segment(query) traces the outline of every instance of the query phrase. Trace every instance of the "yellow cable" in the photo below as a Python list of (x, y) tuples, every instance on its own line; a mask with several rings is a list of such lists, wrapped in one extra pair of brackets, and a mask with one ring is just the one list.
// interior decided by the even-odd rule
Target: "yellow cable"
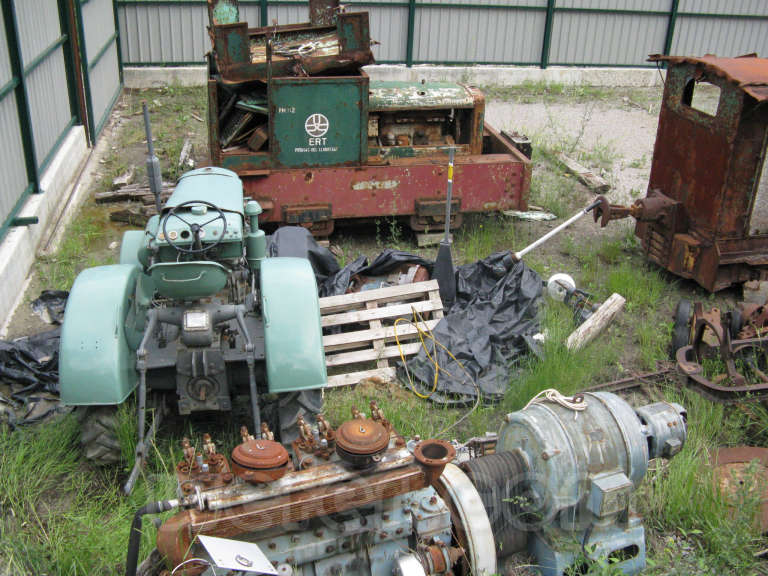
[[(399, 353), (408, 378), (411, 390), (420, 398), (427, 399), (431, 397), (436, 391), (438, 382), (439, 374), (441, 370), (450, 377), (454, 377), (447, 369), (441, 368), (436, 353), (433, 359), (426, 345), (425, 337), (433, 341), (435, 347), (439, 346), (454, 360), (474, 384), (474, 379), (459, 360), (453, 355), (447, 347), (437, 340), (429, 327), (424, 330), (419, 324), (424, 324), (426, 327), (426, 322), (419, 312), (412, 305), (412, 312), (415, 322), (404, 318), (398, 318), (394, 324), (394, 334)], [(434, 379), (432, 389), (428, 395), (424, 395), (417, 391), (407, 366), (407, 364), (397, 332), (397, 327), (400, 322), (408, 323), (416, 329), (419, 339), (427, 357), (434, 367)]]
[[(411, 391), (422, 399), (429, 399), (437, 390), (438, 377), (440, 369), (450, 377), (454, 377), (447, 369), (441, 368), (437, 359), (436, 353), (434, 359), (426, 346), (425, 335), (434, 342), (435, 347), (439, 346), (459, 365), (475, 388), (476, 392), (476, 400), (471, 409), (460, 418), (433, 436), (439, 437), (458, 425), (477, 409), (481, 401), (480, 389), (472, 376), (460, 361), (452, 354), (448, 348), (439, 341), (428, 327), (426, 331), (420, 327), (419, 323), (426, 324), (420, 313), (412, 306), (413, 317), (416, 322), (403, 318), (398, 318), (394, 324), (394, 334), (400, 356), (408, 378)], [(407, 364), (397, 332), (397, 325), (401, 322), (405, 322), (414, 326), (419, 336), (420, 341), (426, 355), (435, 368), (435, 375), (432, 389), (427, 396), (417, 391), (407, 366)]]

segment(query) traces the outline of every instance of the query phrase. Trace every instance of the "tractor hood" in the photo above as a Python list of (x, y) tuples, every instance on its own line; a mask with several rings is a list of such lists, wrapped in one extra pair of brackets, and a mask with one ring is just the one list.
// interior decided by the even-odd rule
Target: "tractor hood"
[(215, 167), (206, 167), (185, 173), (179, 180), (174, 191), (163, 208), (163, 212), (167, 212), (169, 209), (188, 201), (201, 200), (212, 202), (224, 211), (243, 215), (243, 189), (242, 182), (235, 172)]

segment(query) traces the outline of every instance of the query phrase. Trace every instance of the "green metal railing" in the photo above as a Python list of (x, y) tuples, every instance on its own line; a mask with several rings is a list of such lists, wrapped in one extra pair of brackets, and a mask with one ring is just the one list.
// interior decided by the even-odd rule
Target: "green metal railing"
[[(633, 15), (641, 17), (667, 17), (667, 22), (663, 48), (664, 54), (669, 54), (672, 47), (678, 19), (682, 17), (753, 20), (762, 20), (768, 22), (768, 15), (701, 12), (679, 12), (679, 0), (670, 0), (669, 10), (589, 8), (558, 6), (556, 0), (547, 0), (538, 6), (521, 5), (511, 2), (507, 4), (482, 4), (474, 2), (445, 3), (433, 0), (406, 0), (391, 2), (372, 0), (352, 0), (343, 3), (358, 7), (379, 7), (407, 9), (407, 30), (404, 61), (378, 61), (382, 63), (404, 63), (409, 66), (416, 64), (442, 64), (446, 65), (483, 64), (539, 66), (544, 69), (550, 65), (550, 51), (552, 44), (552, 32), (558, 14), (584, 14)], [(545, 15), (544, 21), (543, 42), (539, 59), (535, 61), (495, 61), (479, 62), (474, 60), (444, 61), (417, 60), (414, 56), (414, 40), (417, 14), (428, 14), (433, 8), (456, 9), (477, 9), (510, 12), (539, 12)], [(280, 6), (307, 5), (307, 0), (238, 0), (241, 5), (260, 5), (260, 23), (266, 23), (268, 8)], [(116, 0), (118, 6), (157, 5), (169, 6), (178, 5), (206, 5), (206, 0)], [(185, 65), (198, 64), (202, 61), (169, 62), (127, 61), (123, 63), (130, 66)], [(558, 65), (585, 66), (638, 66), (634, 65), (581, 62), (557, 62)]]
[[(71, 42), (72, 32), (69, 28), (66, 13), (65, 0), (58, 0), (61, 29), (63, 33), (41, 52), (28, 62), (23, 61), (16, 8), (14, 0), (0, 0), (0, 8), (2, 12), (10, 66), (12, 77), (4, 86), (0, 87), (0, 102), (12, 94), (15, 98), (17, 116), (19, 124), (27, 183), (26, 187), (20, 192), (7, 216), (0, 224), (0, 241), (5, 236), (11, 227), (28, 225), (37, 223), (37, 217), (19, 217), (19, 212), (30, 195), (40, 193), (40, 177), (50, 162), (59, 146), (72, 126), (78, 121), (79, 114), (74, 90)], [(68, 94), (71, 117), (51, 147), (42, 158), (38, 158), (29, 100), (27, 79), (40, 65), (57, 52), (62, 47), (69, 89)]]

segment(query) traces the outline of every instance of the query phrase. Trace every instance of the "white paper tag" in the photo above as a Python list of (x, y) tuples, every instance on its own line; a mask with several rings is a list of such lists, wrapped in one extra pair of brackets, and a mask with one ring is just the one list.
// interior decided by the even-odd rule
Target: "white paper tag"
[(278, 575), (277, 571), (257, 544), (209, 536), (201, 535), (197, 539), (202, 543), (216, 567), (231, 570), (235, 570), (248, 573)]

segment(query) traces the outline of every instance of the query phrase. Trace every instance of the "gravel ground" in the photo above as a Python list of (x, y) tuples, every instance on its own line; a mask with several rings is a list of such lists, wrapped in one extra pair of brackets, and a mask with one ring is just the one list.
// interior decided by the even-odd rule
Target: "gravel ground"
[(576, 148), (585, 151), (603, 150), (603, 156), (613, 157), (609, 170), (603, 171), (602, 176), (613, 185), (608, 197), (614, 203), (630, 203), (639, 195), (644, 195), (647, 187), (658, 119), (657, 108), (651, 113), (626, 100), (618, 99), (613, 102), (524, 103), (489, 101), (486, 111), (486, 119), (492, 126), (506, 130), (516, 130), (525, 134), (535, 141), (546, 141), (551, 147), (565, 144), (567, 148), (576, 141)]

